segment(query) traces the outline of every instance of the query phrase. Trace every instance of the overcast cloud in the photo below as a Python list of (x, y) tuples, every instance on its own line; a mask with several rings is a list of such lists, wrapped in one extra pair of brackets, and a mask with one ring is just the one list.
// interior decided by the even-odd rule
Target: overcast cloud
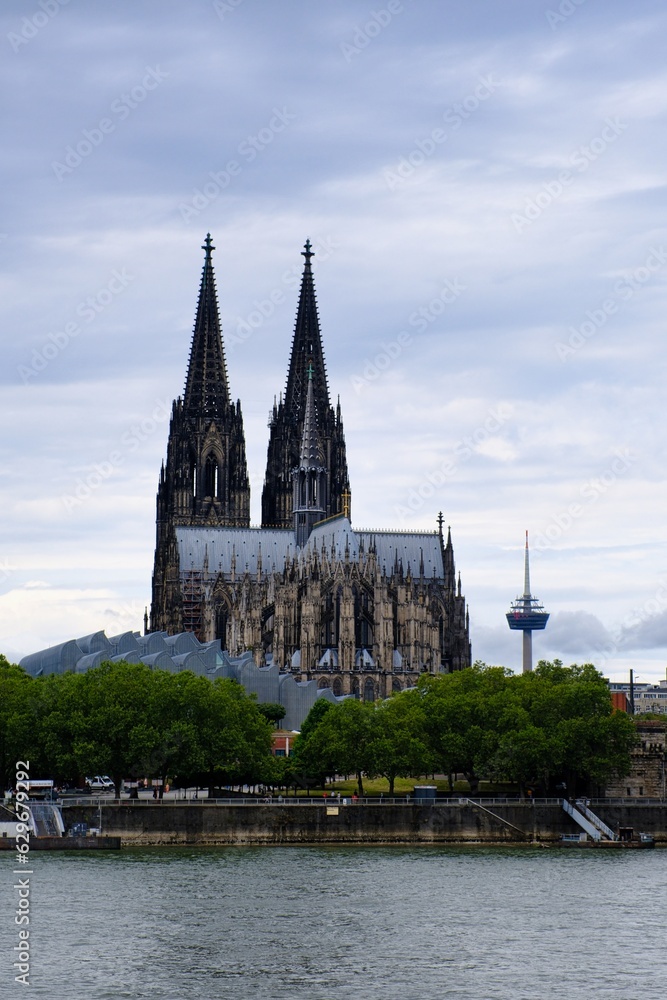
[(0, 11), (3, 207), (0, 219), (3, 426), (0, 486), (4, 513), (0, 561), (0, 644), (10, 657), (98, 629), (139, 629), (150, 596), (157, 478), (166, 447), (169, 408), (184, 381), (206, 232), (211, 231), (232, 394), (243, 402), (254, 523), (259, 521), (270, 406), (285, 382), (304, 240), (311, 238), (330, 389), (342, 399), (353, 499), (353, 522), (360, 527), (430, 529), (443, 509), (470, 607), (473, 654), (489, 662), (520, 666), (520, 637), (510, 634), (503, 616), (522, 585), (524, 529), (531, 531), (533, 588), (553, 616), (534, 644), (536, 655), (594, 662), (616, 678), (633, 666), (642, 681), (666, 676), (667, 554), (665, 541), (667, 242), (665, 203), (666, 9), (658, 0), (513, 0), (381, 0), (373, 5), (353, 0), (217, 0), (105, 3), (100, 0), (5, 0)]

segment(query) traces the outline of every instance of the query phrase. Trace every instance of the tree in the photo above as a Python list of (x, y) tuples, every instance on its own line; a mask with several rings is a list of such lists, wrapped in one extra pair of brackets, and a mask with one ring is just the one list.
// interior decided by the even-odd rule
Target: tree
[(324, 784), (329, 773), (334, 773), (329, 770), (331, 763), (328, 757), (322, 754), (322, 746), (319, 741), (313, 739), (313, 735), (321, 722), (327, 714), (335, 705), (327, 699), (320, 696), (315, 702), (301, 726), (301, 730), (294, 743), (291, 758), (291, 765), (290, 772), (295, 785), (299, 785), (307, 789), (311, 787)]
[(211, 683), (205, 678), (201, 678), (207, 686), (196, 688), (197, 697), (193, 710), (197, 722), (198, 738), (204, 774), (211, 795), (216, 784), (251, 784), (272, 779), (274, 766), (271, 751), (272, 734), (271, 726), (259, 710), (255, 701), (246, 695), (241, 685), (232, 680), (219, 678)]
[(159, 752), (161, 737), (158, 720), (151, 713), (152, 694), (156, 681), (156, 674), (148, 665), (104, 662), (99, 668), (90, 670), (82, 676), (81, 692), (82, 704), (82, 718), (79, 734), (75, 739), (74, 752), (82, 773), (108, 773), (113, 780), (117, 797), (119, 797), (123, 779), (144, 769), (150, 770), (151, 763)]
[(393, 796), (396, 777), (409, 777), (426, 773), (433, 769), (433, 756), (428, 746), (423, 704), (417, 693), (409, 690), (378, 704), (371, 716), (370, 764), (370, 774), (384, 776), (389, 781), (389, 794)]
[(357, 779), (359, 794), (363, 796), (363, 774), (372, 770), (371, 743), (371, 718), (375, 707), (371, 704), (350, 698), (325, 710), (321, 710), (322, 716), (313, 728), (307, 727), (305, 738), (296, 740), (295, 752), (298, 762), (307, 772), (328, 776), (354, 773)]
[(276, 703), (258, 703), (257, 706), (261, 714), (275, 727), (277, 727), (278, 723), (285, 717), (286, 709), (283, 705)]
[(2, 789), (14, 787), (15, 781), (16, 764), (18, 760), (31, 760), (31, 773), (34, 773), (33, 760), (36, 749), (34, 721), (30, 702), (33, 690), (34, 680), (19, 667), (10, 663), (4, 656), (0, 655), (0, 785)]
[(178, 784), (188, 784), (190, 778), (204, 769), (204, 759), (199, 739), (200, 717), (198, 711), (200, 705), (205, 713), (207, 695), (210, 695), (210, 681), (187, 670), (175, 674), (157, 669), (153, 674), (149, 707), (149, 714), (155, 725), (159, 737), (152, 749), (151, 756), (137, 761), (129, 773), (130, 777), (149, 776), (161, 777), (164, 787), (169, 777)]
[(477, 790), (481, 774), (488, 772), (497, 749), (499, 736), (507, 724), (507, 715), (512, 713), (511, 700), (508, 696), (510, 673), (504, 668), (476, 663), (473, 667), (445, 675), (424, 675), (418, 683), (426, 724), (427, 744), (434, 759), (446, 774), (464, 772), (473, 793)]
[(59, 785), (68, 782), (76, 784), (85, 773), (90, 773), (85, 755), (81, 754), (82, 748), (87, 746), (88, 724), (84, 693), (85, 676), (69, 672), (62, 675), (53, 674), (35, 679), (31, 700), (35, 731), (37, 773), (50, 777)]

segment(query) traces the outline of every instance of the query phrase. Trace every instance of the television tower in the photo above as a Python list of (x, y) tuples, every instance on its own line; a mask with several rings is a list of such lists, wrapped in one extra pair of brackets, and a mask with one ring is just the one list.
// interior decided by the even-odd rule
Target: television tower
[(524, 589), (523, 595), (512, 602), (510, 610), (506, 615), (510, 630), (523, 631), (523, 673), (532, 671), (532, 631), (545, 629), (549, 616), (537, 599), (530, 594), (528, 531), (526, 531)]

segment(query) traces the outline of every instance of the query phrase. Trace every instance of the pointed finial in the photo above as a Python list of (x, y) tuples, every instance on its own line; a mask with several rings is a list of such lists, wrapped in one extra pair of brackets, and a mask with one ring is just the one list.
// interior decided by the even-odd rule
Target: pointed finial
[(528, 532), (526, 529), (525, 557), (524, 578), (524, 597), (530, 597), (530, 584), (529, 561)]
[(212, 251), (216, 249), (212, 244), (212, 238), (210, 233), (207, 233), (204, 243), (201, 248), (205, 250), (206, 261), (211, 258)]
[(443, 531), (442, 533), (444, 519), (442, 511), (438, 512), (437, 521), (439, 530), (439, 534), (442, 536)]
[(314, 252), (311, 249), (312, 245), (309, 239), (307, 239), (304, 245), (304, 251), (301, 252), (304, 257), (307, 265), (310, 265), (311, 258), (314, 256)]

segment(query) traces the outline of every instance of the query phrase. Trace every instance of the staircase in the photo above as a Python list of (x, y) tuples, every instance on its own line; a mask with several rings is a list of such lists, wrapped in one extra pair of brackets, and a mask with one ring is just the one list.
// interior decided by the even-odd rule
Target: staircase
[(617, 834), (588, 807), (585, 800), (577, 800), (576, 805), (578, 809), (600, 832), (605, 839), (616, 842), (619, 838)]
[(562, 805), (565, 812), (595, 841), (607, 840), (612, 841), (618, 840), (617, 836), (586, 804), (585, 800), (577, 800), (575, 805), (563, 798)]
[(31, 813), (33, 830), (36, 837), (59, 837), (63, 835), (64, 831), (64, 826), (59, 807), (53, 804), (45, 803), (30, 802), (28, 807)]

